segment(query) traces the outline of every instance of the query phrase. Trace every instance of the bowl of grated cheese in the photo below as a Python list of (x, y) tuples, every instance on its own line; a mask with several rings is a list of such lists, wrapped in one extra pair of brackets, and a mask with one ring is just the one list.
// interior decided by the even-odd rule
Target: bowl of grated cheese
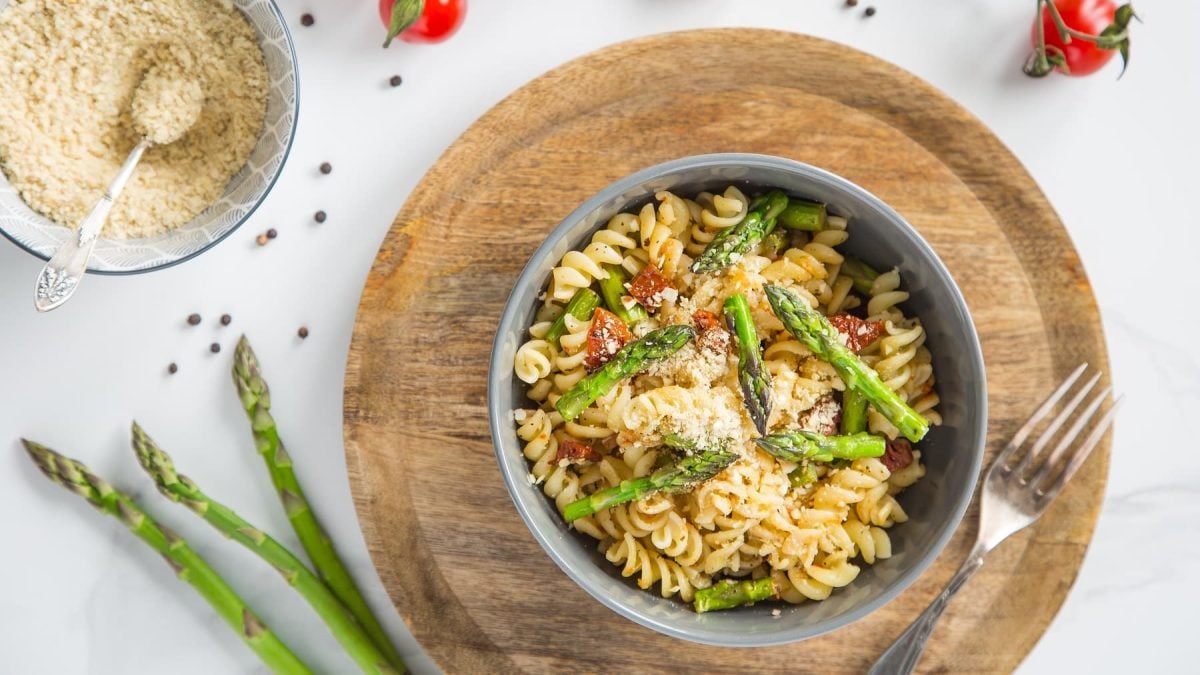
[[(490, 427), (499, 470), (517, 511), (550, 560), (596, 600), (628, 619), (675, 638), (713, 645), (752, 647), (796, 642), (847, 626), (894, 599), (924, 572), (945, 547), (969, 506), (983, 459), (987, 422), (986, 376), (978, 337), (962, 293), (932, 248), (900, 214), (866, 190), (835, 174), (787, 158), (729, 153), (688, 157), (648, 168), (611, 184), (568, 215), (534, 253), (518, 279), (502, 314), (493, 344), (488, 387)], [(846, 386), (834, 368), (788, 336), (767, 305), (766, 284), (782, 285), (828, 315), (846, 345), (931, 424), (918, 445), (894, 452), (912, 432), (890, 424), (872, 403), (864, 431), (888, 443), (886, 456), (821, 464), (807, 480), (808, 460), (794, 463), (758, 445), (763, 430), (827, 429), (837, 435)], [(766, 241), (710, 270), (704, 270), (715, 233), (750, 218), (773, 190), (800, 204), (820, 204), (821, 225), (791, 234), (769, 254)], [(730, 293), (743, 295), (773, 378), (767, 412), (758, 420), (739, 383), (739, 332), (716, 320)], [(683, 488), (660, 492), (633, 490), (640, 480), (713, 456), (694, 442), (719, 436), (747, 448)], [(683, 333), (688, 343), (644, 368), (607, 369), (590, 358), (629, 359), (621, 344), (650, 349)], [(824, 509), (840, 519), (806, 550), (804, 520)], [(838, 281), (852, 260), (877, 275), (870, 291)], [(580, 383), (615, 375), (604, 388), (575, 406)], [(600, 492), (638, 498), (594, 505)], [(792, 227), (804, 230), (808, 206), (801, 206)], [(591, 297), (585, 320), (573, 305)]]
[[(298, 114), (297, 62), (286, 22), (273, 0), (162, 0), (153, 4), (128, 0), (0, 0), (0, 232), (22, 249), (45, 260), (61, 247), (100, 197), (130, 149), (141, 139), (131, 114), (132, 98), (145, 74), (167, 63), (201, 87), (202, 104), (195, 122), (178, 140), (150, 147), (114, 206), (90, 258), (87, 272), (112, 275), (139, 273), (171, 266), (199, 255), (232, 233), (253, 214), (275, 184), (291, 148)], [(79, 35), (88, 35), (88, 48), (80, 48)]]

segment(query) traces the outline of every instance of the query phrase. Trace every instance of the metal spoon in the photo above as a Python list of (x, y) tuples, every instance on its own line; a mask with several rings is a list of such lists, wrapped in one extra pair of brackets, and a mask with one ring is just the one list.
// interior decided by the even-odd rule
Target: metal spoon
[[(193, 81), (184, 81), (182, 86), (175, 86), (174, 94), (184, 93), (185, 108), (177, 111), (181, 116), (179, 124), (171, 126), (167, 131), (151, 130), (138, 118), (139, 110), (152, 110), (155, 105), (179, 105), (179, 98), (162, 97), (165, 79), (176, 75), (153, 66), (144, 76), (134, 96), (135, 123), (143, 137), (133, 148), (99, 200), (83, 221), (78, 230), (64, 242), (39, 273), (35, 288), (35, 307), (40, 312), (49, 311), (65, 303), (77, 288), (86, 270), (88, 261), (97, 239), (116, 200), (120, 195), (145, 151), (152, 146), (174, 142), (193, 126), (200, 111), (200, 87)], [(195, 96), (194, 100), (188, 100), (188, 96)]]

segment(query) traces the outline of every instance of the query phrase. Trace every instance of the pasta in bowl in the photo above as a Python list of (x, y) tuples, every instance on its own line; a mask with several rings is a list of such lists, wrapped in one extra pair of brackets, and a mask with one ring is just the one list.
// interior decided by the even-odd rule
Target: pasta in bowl
[(899, 216), (866, 192), (835, 176), (789, 160), (751, 155), (713, 155), (682, 160), (646, 170), (610, 187), (571, 215), (536, 254), (517, 285), (496, 337), (489, 390), (492, 430), (503, 475), (525, 522), (559, 566), (602, 602), (635, 621), (675, 636), (716, 644), (761, 645), (801, 639), (844, 625), (886, 602), (917, 576), (944, 545), (968, 504), (982, 456), (986, 399), (978, 342), (960, 294), (932, 251)]

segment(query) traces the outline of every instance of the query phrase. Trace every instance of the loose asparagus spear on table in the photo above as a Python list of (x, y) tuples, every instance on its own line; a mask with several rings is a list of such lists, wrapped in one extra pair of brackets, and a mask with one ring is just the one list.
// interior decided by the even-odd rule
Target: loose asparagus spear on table
[[(727, 449), (727, 443), (723, 441), (707, 446), (700, 444), (689, 446), (695, 448), (692, 454), (682, 458), (673, 465), (657, 470), (651, 475), (624, 481), (617, 485), (599, 491), (567, 505), (563, 511), (565, 519), (569, 522), (624, 503), (661, 491), (685, 491), (715, 476), (732, 463), (738, 456), (735, 451)], [(676, 447), (686, 445), (680, 441)]]
[(628, 277), (622, 267), (614, 265), (605, 265), (604, 269), (608, 272), (608, 277), (599, 280), (600, 290), (606, 307), (628, 325), (632, 326), (648, 318), (648, 313), (642, 305), (634, 301), (632, 305), (627, 307), (622, 298), (631, 297), (625, 287)]
[(210, 498), (188, 477), (178, 474), (171, 458), (135, 422), (132, 426), (132, 446), (140, 464), (154, 480), (160, 492), (169, 499), (185, 505), (223, 534), (249, 549), (276, 569), (293, 588), (311, 605), (343, 647), (364, 673), (376, 675), (397, 675), (403, 672), (403, 664), (393, 666), (342, 603), (295, 555), (264, 532), (243, 519), (227, 506)]
[(724, 304), (724, 313), (731, 332), (736, 336), (739, 353), (738, 376), (745, 407), (760, 434), (766, 434), (768, 419), (772, 408), (771, 389), (771, 379), (763, 361), (761, 345), (746, 299), (740, 294), (734, 294), (728, 298)]
[(600, 297), (594, 292), (588, 288), (580, 288), (571, 298), (565, 307), (563, 312), (552, 324), (543, 338), (559, 348), (559, 340), (565, 330), (565, 318), (569, 315), (581, 321), (586, 321), (591, 318), (594, 310), (600, 303)]
[(788, 205), (778, 216), (779, 225), (786, 229), (810, 231), (819, 231), (825, 228), (827, 216), (826, 204), (796, 199), (791, 199)]
[(308, 674), (312, 671), (264, 624), (220, 575), (181, 538), (170, 530), (156, 522), (130, 498), (116, 489), (81, 463), (66, 457), (41, 444), (22, 439), (26, 451), (44, 475), (52, 481), (81, 497), (98, 510), (121, 521), (139, 538), (162, 556), (178, 577), (193, 587), (274, 673), (282, 674)]
[(694, 597), (694, 609), (698, 613), (728, 609), (778, 597), (778, 593), (773, 581), (769, 576), (754, 580), (741, 580), (725, 579), (718, 582), (709, 588), (697, 590)]
[(857, 391), (852, 389), (848, 389), (843, 393), (842, 408), (842, 415), (840, 425), (840, 434), (847, 435), (867, 431), (867, 399)]
[(585, 377), (558, 399), (554, 405), (565, 421), (572, 421), (589, 405), (606, 393), (621, 380), (644, 370), (657, 361), (665, 358), (676, 352), (695, 336), (695, 329), (686, 325), (673, 325), (653, 331), (638, 340), (625, 345), (613, 358), (596, 371)]
[(748, 212), (741, 222), (718, 233), (691, 266), (692, 271), (698, 273), (717, 271), (733, 264), (738, 257), (746, 253), (765, 236), (775, 228), (777, 216), (788, 206), (788, 198), (783, 192), (775, 190), (753, 202)]
[(334, 548), (329, 537), (316, 519), (294, 472), (291, 458), (282, 444), (275, 422), (270, 412), (270, 395), (256, 356), (244, 335), (235, 349), (233, 379), (250, 424), (258, 452), (263, 457), (286, 514), (318, 575), (351, 613), (393, 665), (400, 669), (403, 662), (369, 607)]
[(869, 295), (874, 282), (879, 275), (879, 273), (861, 260), (851, 256), (846, 256), (843, 262), (840, 273), (845, 275), (851, 278), (853, 282), (853, 288), (857, 291), (865, 295)]
[(886, 451), (885, 439), (864, 432), (846, 436), (825, 436), (817, 432), (806, 430), (797, 430), (788, 432), (774, 433), (755, 440), (756, 444), (769, 454), (786, 461), (799, 462), (806, 459), (814, 461), (829, 462), (838, 459), (850, 460), (882, 456)]
[(783, 287), (767, 285), (765, 291), (774, 312), (786, 329), (819, 358), (831, 364), (849, 390), (857, 391), (910, 441), (917, 442), (928, 432), (929, 423), (884, 383), (876, 372), (839, 341), (836, 330), (824, 315), (812, 309), (807, 302)]

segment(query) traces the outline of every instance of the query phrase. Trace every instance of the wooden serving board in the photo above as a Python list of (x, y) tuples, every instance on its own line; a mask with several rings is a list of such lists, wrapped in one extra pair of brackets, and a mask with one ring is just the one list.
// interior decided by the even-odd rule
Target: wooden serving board
[[(623, 619), (586, 595), (541, 550), (512, 507), (494, 459), (484, 404), (490, 346), (503, 304), (528, 257), (560, 219), (603, 186), (638, 169), (686, 155), (733, 151), (773, 154), (821, 166), (857, 182), (895, 207), (928, 239), (961, 285), (982, 338), (990, 393), (990, 458), (1044, 395), (1081, 360), (1107, 370), (1106, 350), (1093, 294), (1068, 235), (1035, 183), (995, 136), (968, 112), (913, 75), (861, 52), (815, 38), (775, 31), (732, 29), (679, 32), (617, 44), (559, 67), (518, 90), (485, 115), (451, 146), (412, 193), (382, 246), (363, 293), (347, 367), (344, 414), (347, 461), (360, 521), (384, 585), (417, 639), (447, 672), (712, 671), (862, 672), (942, 588), (966, 554), (975, 531), (977, 503), (935, 565), (896, 600), (853, 626), (800, 644), (751, 650), (710, 647), (676, 641)], [(919, 668), (926, 671), (1009, 672), (1024, 658), (1056, 613), (1075, 578), (1097, 518), (1109, 462), (1106, 442), (1038, 525), (1002, 546), (948, 609)]]

